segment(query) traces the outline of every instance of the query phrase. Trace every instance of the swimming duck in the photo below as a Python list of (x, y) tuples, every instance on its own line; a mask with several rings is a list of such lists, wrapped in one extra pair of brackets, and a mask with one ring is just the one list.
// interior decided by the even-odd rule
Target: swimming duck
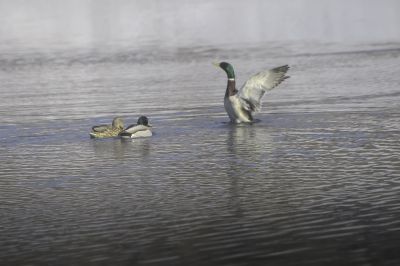
[(121, 138), (133, 138), (148, 137), (152, 136), (151, 126), (148, 122), (148, 118), (144, 116), (140, 116), (136, 124), (131, 125), (121, 132), (120, 132), (119, 136), (121, 136)]
[(288, 65), (278, 67), (260, 72), (250, 77), (239, 90), (236, 89), (235, 82), (235, 73), (232, 65), (226, 62), (222, 62), (218, 63), (214, 63), (214, 65), (221, 68), (226, 72), (228, 80), (224, 101), (224, 107), (230, 119), (233, 123), (252, 122), (254, 113), (260, 111), (261, 107), (261, 99), (265, 92), (271, 90), (281, 83), (281, 82), (290, 77), (285, 75), (289, 68)]
[(92, 131), (90, 133), (90, 137), (93, 138), (103, 138), (119, 136), (117, 135), (124, 130), (124, 126), (123, 119), (119, 117), (113, 118), (112, 125), (100, 125), (92, 127)]

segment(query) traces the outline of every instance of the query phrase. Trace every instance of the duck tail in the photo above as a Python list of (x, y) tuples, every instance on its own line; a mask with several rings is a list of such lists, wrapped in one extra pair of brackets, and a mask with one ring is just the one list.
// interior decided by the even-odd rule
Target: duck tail
[(119, 133), (119, 136), (122, 138), (131, 138), (131, 135), (133, 134), (126, 132), (123, 132)]

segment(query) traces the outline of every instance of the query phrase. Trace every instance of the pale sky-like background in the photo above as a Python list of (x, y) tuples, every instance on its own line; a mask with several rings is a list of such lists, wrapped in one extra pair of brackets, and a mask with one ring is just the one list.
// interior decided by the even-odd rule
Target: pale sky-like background
[(400, 0), (297, 0), (293, 1), (271, 0), (249, 0), (245, 1), (219, 0), (188, 1), (180, 0), (165, 1), (161, 0), (27, 0), (0, 0), (0, 50), (5, 51), (35, 49), (43, 50), (50, 49), (101, 47), (106, 46), (138, 47), (149, 44), (167, 46), (216, 45), (226, 43), (286, 42), (299, 41), (330, 43), (373, 43), (400, 42)]

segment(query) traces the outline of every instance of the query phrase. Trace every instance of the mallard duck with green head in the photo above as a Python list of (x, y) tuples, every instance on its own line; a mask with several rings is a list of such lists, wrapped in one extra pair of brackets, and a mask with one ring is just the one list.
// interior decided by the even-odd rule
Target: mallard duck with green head
[(91, 138), (103, 138), (114, 137), (118, 136), (120, 132), (124, 131), (124, 125), (123, 120), (121, 117), (117, 117), (113, 119), (112, 124), (113, 125), (100, 125), (92, 127), (92, 131), (89, 133)]
[(152, 126), (149, 124), (148, 119), (146, 116), (140, 116), (136, 124), (131, 125), (126, 128), (126, 129), (119, 133), (120, 138), (135, 138), (148, 137), (152, 136)]
[(266, 70), (258, 73), (250, 77), (238, 91), (236, 88), (235, 75), (234, 70), (232, 65), (226, 62), (222, 62), (220, 63), (214, 63), (214, 65), (223, 69), (226, 73), (228, 78), (226, 91), (224, 99), (224, 107), (230, 119), (233, 123), (252, 122), (254, 113), (260, 111), (261, 107), (261, 99), (266, 92), (272, 90), (284, 80), (290, 77), (285, 75), (290, 67), (286, 65)]

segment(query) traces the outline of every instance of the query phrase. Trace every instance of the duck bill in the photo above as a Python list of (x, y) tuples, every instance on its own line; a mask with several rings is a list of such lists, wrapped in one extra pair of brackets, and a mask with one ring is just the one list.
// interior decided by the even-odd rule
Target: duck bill
[(219, 68), (220, 67), (220, 63), (218, 62), (213, 62), (212, 64), (215, 66)]

